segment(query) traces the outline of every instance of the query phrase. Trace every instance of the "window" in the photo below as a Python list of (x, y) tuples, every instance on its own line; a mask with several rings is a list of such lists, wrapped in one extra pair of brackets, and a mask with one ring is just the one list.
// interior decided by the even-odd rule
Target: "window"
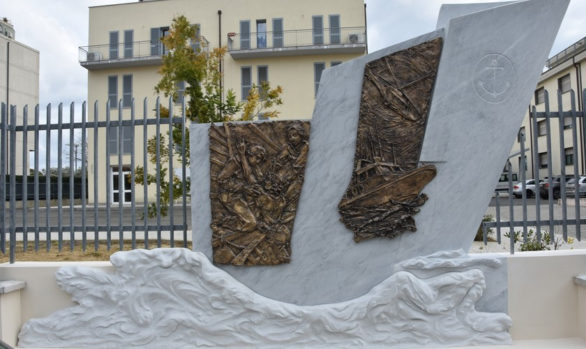
[(267, 20), (263, 19), (261, 20), (257, 20), (256, 23), (256, 32), (257, 30), (256, 36), (257, 44), (257, 48), (266, 48), (266, 40), (267, 32), (266, 21)]
[(283, 47), (284, 43), (283, 36), (283, 19), (281, 18), (276, 18), (274, 19), (273, 20), (273, 47), (278, 48)]
[[(527, 171), (527, 157), (526, 155), (523, 157), (519, 156), (518, 159), (518, 167), (520, 172), (523, 172)], [(529, 184), (528, 182), (527, 184)]]
[(241, 50), (245, 50), (250, 49), (250, 21), (240, 21), (240, 48)]
[(118, 77), (116, 76), (109, 76), (108, 79), (108, 98), (109, 106), (112, 110), (113, 109), (117, 108), (118, 98), (118, 93), (117, 89), (118, 81)]
[(543, 136), (547, 135), (547, 123), (546, 125), (547, 120), (542, 120), (537, 123), (538, 129), (538, 136)]
[(161, 27), (160, 30), (160, 37), (159, 39), (161, 52), (162, 54), (166, 54), (166, 49), (162, 42), (161, 43), (161, 39), (169, 35), (169, 27)]
[(566, 129), (571, 129), (572, 127), (572, 117), (564, 117), (563, 120), (563, 128)]
[(342, 63), (341, 61), (332, 61), (331, 63), (331, 67), (337, 66), (338, 65)]
[(321, 77), (322, 74), (325, 69), (325, 63), (321, 62), (317, 63), (314, 63), (314, 86), (315, 96), (317, 96), (317, 94)]
[(566, 75), (558, 79), (558, 89), (563, 93), (569, 92), (571, 89), (571, 85), (570, 74), (566, 74)]
[(539, 153), (539, 168), (547, 168), (548, 166), (548, 156), (547, 152), (542, 152), (544, 153)]
[(268, 82), (268, 66), (258, 66), (258, 83), (259, 87), (264, 82)]
[(535, 93), (534, 99), (535, 97), (535, 102), (537, 105), (545, 102), (545, 91), (544, 87), (540, 87), (542, 88), (536, 89), (534, 95)]
[(176, 82), (177, 98), (175, 101), (177, 104), (182, 104), (183, 102), (185, 91), (185, 85), (186, 85), (185, 81), (178, 81), (180, 82)]
[(523, 142), (525, 139), (526, 134), (525, 132), (525, 128), (524, 126), (519, 129), (517, 140), (519, 143)]
[(330, 44), (340, 44), (340, 16), (338, 15), (330, 15), (329, 17), (330, 31)]
[(313, 16), (312, 18), (312, 22), (313, 44), (316, 45), (322, 45), (323, 43), (323, 17), (321, 16)]
[(113, 31), (109, 33), (109, 55), (110, 59), (118, 59), (118, 46), (119, 44), (118, 31)]
[(132, 75), (124, 75), (123, 78), (123, 96), (122, 101), (123, 107), (131, 107), (132, 105)]
[(241, 89), (242, 99), (243, 101), (247, 100), (250, 90), (252, 86), (252, 80), (251, 67), (242, 67), (241, 70)]
[(154, 56), (161, 55), (165, 54), (165, 49), (161, 39), (169, 34), (169, 27), (157, 27), (155, 28), (151, 28), (151, 38), (150, 42), (151, 50), (151, 55)]
[(151, 28), (151, 38), (150, 42), (151, 50), (151, 54), (152, 56), (161, 55), (162, 50), (161, 47), (162, 43), (160, 41), (160, 28)]
[(201, 50), (201, 26), (198, 24), (193, 25), (193, 26), (195, 33), (195, 40), (192, 40), (191, 42), (191, 46), (194, 52), (200, 52)]
[[(261, 87), (263, 83), (264, 82), (268, 82), (268, 66), (258, 66), (257, 71), (258, 69), (258, 86)], [(260, 97), (263, 101), (266, 97), (266, 96), (263, 90), (259, 89), (260, 93)]]
[[(502, 173), (499, 179), (499, 182), (508, 182), (508, 172), (503, 172), (505, 173)], [(518, 181), (518, 177), (516, 173), (513, 173), (511, 177), (511, 181), (515, 182)]]
[(124, 58), (129, 58), (133, 57), (133, 30), (125, 30), (124, 33)]
[(565, 148), (564, 152), (565, 154), (565, 165), (567, 166), (574, 165), (574, 149), (572, 148)]
[[(134, 126), (121, 126), (122, 132), (122, 144), (123, 154), (130, 154), (132, 150), (132, 139), (134, 130)], [(119, 127), (111, 127), (108, 131), (107, 137), (108, 145), (108, 151), (109, 155), (117, 155), (118, 153), (119, 136), (118, 133)]]

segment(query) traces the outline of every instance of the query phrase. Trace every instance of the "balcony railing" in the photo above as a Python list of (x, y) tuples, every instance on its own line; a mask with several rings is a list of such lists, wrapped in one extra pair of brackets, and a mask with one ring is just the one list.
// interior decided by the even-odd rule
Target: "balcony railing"
[(238, 33), (228, 33), (228, 51), (234, 59), (262, 57), (313, 54), (344, 53), (364, 53), (366, 46), (366, 35), (364, 27), (342, 27), (333, 29), (329, 28), (325, 28), (321, 30), (308, 29), (300, 30), (292, 30), (276, 32), (252, 32), (248, 34)]
[[(79, 47), (79, 61), (82, 66), (90, 70), (134, 66), (161, 65), (162, 61), (162, 56), (167, 53), (167, 50), (161, 42), (141, 41), (137, 41), (129, 43), (122, 43), (115, 45), (105, 44)], [(198, 49), (201, 43), (191, 45), (194, 49)], [(204, 47), (207, 47), (207, 40), (202, 37)]]
[(164, 46), (160, 43), (152, 43), (149, 41), (137, 41), (129, 44), (125, 43), (114, 45), (107, 44), (79, 47), (79, 61), (81, 65), (88, 69), (99, 69), (138, 65), (156, 65), (161, 64), (161, 58), (164, 53)]

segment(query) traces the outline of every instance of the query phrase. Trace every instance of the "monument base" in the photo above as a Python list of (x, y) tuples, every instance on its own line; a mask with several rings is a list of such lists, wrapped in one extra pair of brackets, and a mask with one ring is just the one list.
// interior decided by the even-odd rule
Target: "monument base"
[(396, 265), (394, 274), (362, 296), (342, 303), (302, 306), (276, 301), (257, 294), (214, 265), (201, 253), (183, 249), (156, 249), (114, 253), (110, 259), (116, 272), (109, 273), (90, 268), (74, 267), (61, 268), (57, 273), (57, 281), (60, 287), (71, 294), (77, 306), (61, 310), (45, 318), (29, 320), (19, 334), (19, 347), (102, 348), (139, 347), (144, 348), (163, 348), (307, 346), (319, 347), (378, 346), (397, 348), (410, 348), (422, 346), (455, 346), (493, 344), (509, 344), (511, 320), (507, 314), (479, 312), (474, 308), (486, 288), (483, 268), (498, 268), (503, 261), (490, 257), (470, 257), (462, 251), (442, 251), (429, 256), (407, 260)]

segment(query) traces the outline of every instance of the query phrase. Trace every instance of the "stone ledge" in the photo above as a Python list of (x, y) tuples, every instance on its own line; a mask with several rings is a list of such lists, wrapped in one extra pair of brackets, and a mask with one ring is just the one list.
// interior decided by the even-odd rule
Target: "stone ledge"
[(9, 280), (5, 281), (0, 281), (0, 294), (6, 294), (23, 289), (26, 285), (25, 281), (20, 281)]
[(582, 274), (574, 277), (574, 284), (578, 286), (586, 287), (586, 274)]

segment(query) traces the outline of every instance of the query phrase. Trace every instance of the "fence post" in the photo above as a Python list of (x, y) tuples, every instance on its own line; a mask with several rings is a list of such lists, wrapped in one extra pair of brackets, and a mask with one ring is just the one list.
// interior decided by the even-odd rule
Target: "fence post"
[(174, 180), (173, 165), (173, 117), (174, 119), (173, 110), (173, 99), (171, 96), (169, 99), (169, 144), (169, 149), (168, 153), (169, 159), (169, 210), (168, 208), (170, 231), (169, 230), (170, 238), (170, 247), (174, 247), (174, 202), (173, 204), (174, 199), (173, 195), (174, 185), (173, 178)]
[(10, 106), (10, 145), (9, 149), (10, 165), (10, 203), (11, 207), (10, 230), (10, 263), (15, 263), (15, 250), (16, 236), (15, 232), (16, 200), (16, 106)]
[[(579, 183), (578, 160), (578, 151), (577, 128), (577, 121), (576, 104), (576, 100), (574, 95), (572, 92), (571, 99), (572, 125), (572, 129), (573, 151), (574, 178), (576, 179), (574, 199), (575, 209), (575, 231), (576, 237), (579, 241), (581, 240), (580, 213), (580, 201), (579, 188), (578, 181)], [(583, 118), (582, 122), (584, 122), (584, 111), (582, 111)], [(585, 94), (586, 96), (586, 89)]]
[[(532, 117), (530, 113), (530, 115), (533, 131), (532, 144), (533, 142), (533, 158), (534, 178), (536, 183), (536, 187), (537, 191), (535, 195), (535, 204), (536, 226), (536, 237), (538, 241), (541, 241), (541, 227), (540, 220), (541, 222), (540, 198), (540, 174), (539, 176), (540, 162), (538, 148), (538, 128), (536, 107), (534, 105), (532, 108)], [(548, 91), (544, 90), (544, 97), (547, 101), (548, 96), (547, 92)]]
[(28, 166), (28, 133), (27, 129), (28, 123), (28, 106), (23, 107), (23, 135), (22, 148), (23, 146), (22, 155), (22, 205), (23, 215), (22, 219), (23, 229), (23, 250), (27, 252), (28, 234), (27, 227), (28, 223), (27, 216), (28, 207), (27, 203), (28, 197), (28, 172), (27, 174)]
[(6, 160), (7, 146), (6, 139), (7, 113), (6, 109), (7, 107), (5, 103), (1, 103), (0, 120), (0, 208), (1, 212), (0, 217), (0, 250), (5, 254), (5, 218), (6, 216), (5, 211), (6, 189)]
[[(566, 164), (565, 159), (565, 147), (564, 136), (565, 132), (564, 127), (564, 117), (562, 101), (562, 91), (558, 89), (558, 111), (559, 115), (558, 126), (559, 143), (560, 163), (560, 196), (562, 208), (562, 220), (563, 238), (567, 243), (567, 238), (568, 234), (567, 229), (567, 217), (566, 194), (566, 172), (565, 168)], [(573, 95), (573, 90), (569, 92)]]

